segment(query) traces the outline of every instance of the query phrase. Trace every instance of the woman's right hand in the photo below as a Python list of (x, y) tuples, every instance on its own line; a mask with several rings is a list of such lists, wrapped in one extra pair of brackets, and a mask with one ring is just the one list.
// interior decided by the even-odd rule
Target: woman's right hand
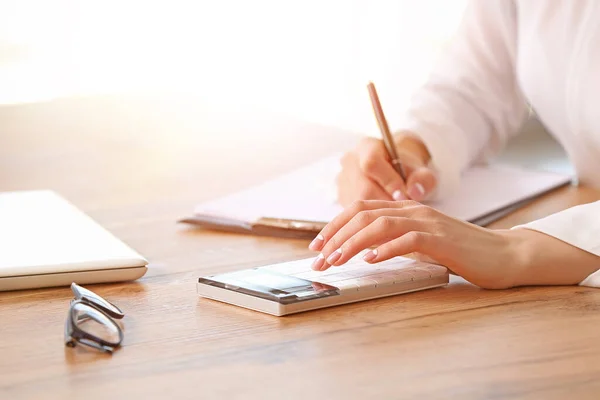
[(428, 167), (430, 155), (424, 143), (411, 134), (397, 134), (395, 140), (398, 157), (403, 166), (407, 176), (407, 182), (404, 182), (398, 173), (393, 167), (389, 156), (382, 141), (378, 139), (368, 137), (361, 140), (356, 149), (345, 154), (341, 161), (342, 169), (337, 178), (338, 201), (345, 207), (359, 200), (404, 200), (409, 199), (422, 202), (435, 189), (437, 181), (433, 170)]

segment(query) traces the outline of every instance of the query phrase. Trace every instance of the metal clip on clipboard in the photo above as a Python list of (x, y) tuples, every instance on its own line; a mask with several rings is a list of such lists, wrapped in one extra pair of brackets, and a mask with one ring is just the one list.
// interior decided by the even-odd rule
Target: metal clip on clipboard
[(196, 215), (178, 221), (208, 229), (216, 230), (225, 232), (251, 234), (286, 238), (305, 239), (312, 239), (323, 229), (326, 223), (321, 222), (263, 217), (253, 222), (249, 222), (225, 217), (218, 217), (207, 215)]

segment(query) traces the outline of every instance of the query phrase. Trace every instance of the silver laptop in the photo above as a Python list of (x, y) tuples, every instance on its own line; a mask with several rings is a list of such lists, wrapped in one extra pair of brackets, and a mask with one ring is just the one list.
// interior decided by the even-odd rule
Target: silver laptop
[(70, 285), (73, 282), (85, 284), (133, 280), (143, 277), (147, 270), (147, 260), (62, 197), (51, 191), (0, 192), (0, 291)]

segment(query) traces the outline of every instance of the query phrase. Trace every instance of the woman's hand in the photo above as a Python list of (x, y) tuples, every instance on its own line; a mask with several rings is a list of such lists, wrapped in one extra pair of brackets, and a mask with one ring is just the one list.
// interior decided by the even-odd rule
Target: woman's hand
[(425, 256), (434, 262), (444, 266), (472, 283), (484, 288), (497, 289), (523, 285), (550, 285), (577, 284), (600, 267), (600, 258), (545, 234), (526, 229), (504, 230), (491, 230), (452, 218), (438, 211), (413, 201), (357, 201), (328, 224), (311, 244), (309, 249), (322, 252), (313, 263), (313, 269), (322, 270), (343, 264), (363, 250), (374, 247), (364, 255), (364, 259), (372, 264), (398, 256), (414, 253)]
[(354, 151), (345, 154), (341, 161), (342, 170), (337, 178), (338, 200), (344, 207), (357, 200), (404, 200), (408, 198), (422, 202), (436, 187), (436, 179), (433, 171), (427, 167), (430, 157), (426, 147), (420, 140), (408, 134), (396, 134), (395, 139), (398, 156), (405, 169), (407, 176), (407, 182), (403, 182), (401, 178), (392, 165), (388, 154), (382, 141), (374, 138), (364, 138)]

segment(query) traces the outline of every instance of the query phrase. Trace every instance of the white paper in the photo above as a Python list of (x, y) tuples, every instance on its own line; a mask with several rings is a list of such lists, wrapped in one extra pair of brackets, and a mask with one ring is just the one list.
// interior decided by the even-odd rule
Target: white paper
[[(249, 222), (265, 217), (328, 222), (343, 210), (335, 199), (335, 178), (339, 170), (340, 155), (336, 154), (244, 191), (198, 205), (194, 211), (198, 214), (227, 217)], [(540, 194), (571, 181), (571, 176), (551, 172), (530, 170), (504, 165), (494, 165), (483, 167), (475, 167), (465, 172), (460, 187), (453, 196), (443, 201), (427, 204), (453, 217), (468, 221), (473, 221), (490, 213)]]

